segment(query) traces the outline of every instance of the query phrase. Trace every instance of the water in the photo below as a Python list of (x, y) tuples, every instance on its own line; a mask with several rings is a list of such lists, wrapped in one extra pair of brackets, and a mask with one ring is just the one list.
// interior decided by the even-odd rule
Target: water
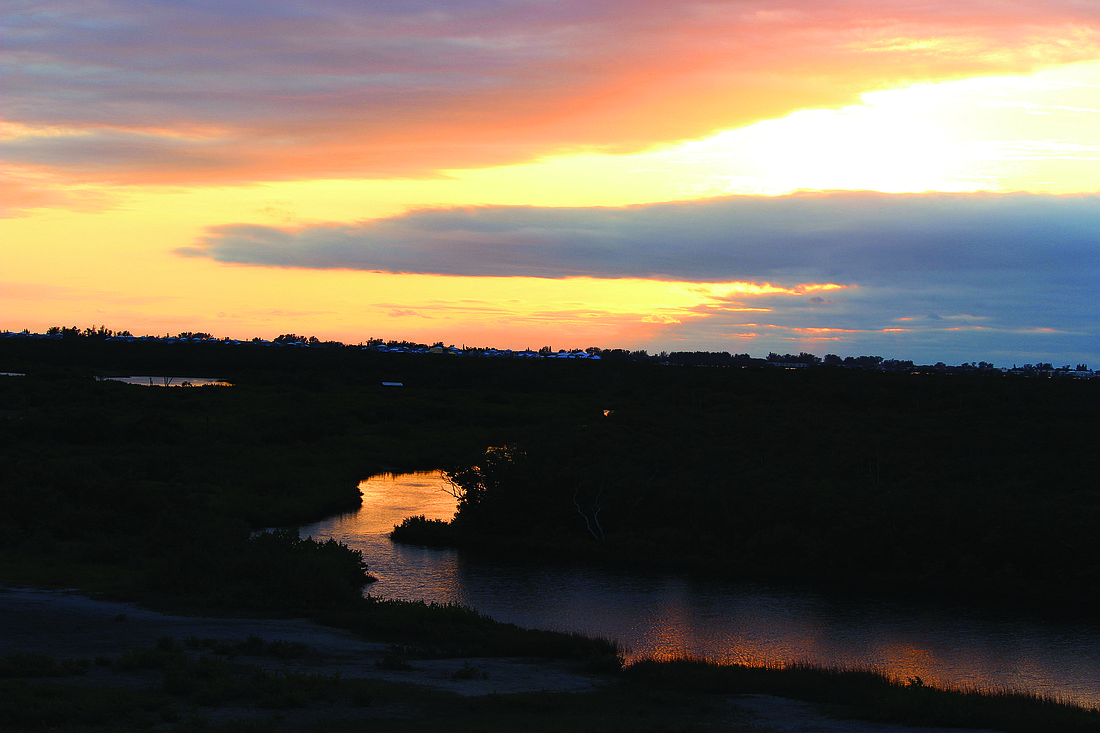
[(104, 376), (101, 379), (113, 382), (123, 382), (129, 384), (141, 384), (145, 386), (231, 386), (229, 382), (204, 376)]
[(568, 565), (533, 565), (452, 550), (397, 545), (386, 536), (395, 524), (411, 514), (450, 520), (456, 504), (439, 472), (376, 476), (359, 485), (364, 497), (362, 510), (303, 527), (301, 533), (319, 539), (333, 538), (362, 550), (377, 580), (366, 591), (380, 597), (468, 605), (496, 619), (526, 627), (583, 632), (617, 639), (630, 649), (629, 659), (687, 654), (723, 661), (761, 663), (808, 661), (824, 665), (874, 668), (902, 679), (918, 676), (934, 685), (1023, 690), (1100, 708), (1100, 624), (1043, 622), (1015, 612), (890, 601), (873, 597), (829, 596), (784, 587), (700, 579), (683, 575)]

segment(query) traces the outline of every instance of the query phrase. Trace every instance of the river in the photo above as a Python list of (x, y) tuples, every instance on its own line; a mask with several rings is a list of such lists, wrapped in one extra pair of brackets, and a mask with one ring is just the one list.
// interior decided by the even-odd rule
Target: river
[(804, 661), (833, 666), (873, 668), (902, 679), (919, 677), (926, 683), (944, 686), (1023, 690), (1100, 708), (1100, 625), (1036, 620), (1020, 612), (891, 600), (871, 596), (827, 595), (783, 587), (694, 578), (684, 575), (571, 565), (536, 565), (452, 550), (400, 545), (389, 540), (387, 533), (406, 516), (451, 519), (456, 503), (439, 472), (376, 476), (360, 483), (364, 504), (358, 512), (338, 516), (300, 528), (303, 536), (340, 541), (362, 551), (378, 581), (366, 587), (367, 593), (380, 597), (467, 605), (500, 621), (527, 627), (582, 632), (616, 639), (629, 649), (628, 659), (686, 654), (722, 661), (757, 663)]

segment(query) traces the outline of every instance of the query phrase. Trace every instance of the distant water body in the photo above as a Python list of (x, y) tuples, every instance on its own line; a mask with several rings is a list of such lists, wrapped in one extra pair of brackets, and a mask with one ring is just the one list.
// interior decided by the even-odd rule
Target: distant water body
[(1044, 622), (1019, 613), (841, 595), (825, 595), (788, 588), (601, 567), (521, 563), (454, 550), (398, 545), (386, 536), (406, 516), (450, 519), (457, 503), (439, 472), (375, 476), (360, 484), (364, 502), (360, 512), (342, 515), (300, 528), (303, 536), (335, 539), (362, 550), (377, 581), (365, 590), (378, 597), (468, 605), (498, 620), (526, 627), (581, 632), (614, 638), (629, 647), (631, 659), (688, 654), (720, 661), (762, 663), (805, 661), (826, 665), (873, 668), (902, 679), (917, 677), (934, 685), (1023, 690), (1100, 708), (1100, 624)]
[(102, 380), (111, 381), (117, 381), (129, 384), (135, 384), (147, 386), (232, 386), (229, 382), (217, 378), (199, 377), (153, 376), (128, 376), (126, 377), (103, 377)]

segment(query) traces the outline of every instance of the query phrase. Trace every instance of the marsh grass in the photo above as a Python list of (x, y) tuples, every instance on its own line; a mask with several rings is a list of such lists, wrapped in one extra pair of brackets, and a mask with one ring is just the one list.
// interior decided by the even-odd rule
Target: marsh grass
[(0, 730), (9, 731), (34, 730), (80, 730), (104, 727), (110, 730), (138, 730), (151, 728), (159, 718), (159, 713), (172, 703), (171, 697), (160, 693), (117, 689), (88, 688), (51, 682), (29, 682), (25, 680), (0, 680)]
[[(383, 717), (371, 722), (370, 729), (376, 733), (404, 733), (439, 732), (443, 720), (448, 733), (522, 730), (526, 733), (593, 731), (604, 733), (644, 732), (687, 733), (692, 731), (721, 730), (737, 733), (751, 733), (750, 719), (723, 700), (676, 691), (658, 696), (637, 685), (608, 685), (597, 691), (580, 693), (558, 692), (539, 692), (461, 697), (452, 694), (398, 686), (380, 688), (395, 710), (412, 705), (418, 712), (416, 716)], [(324, 727), (326, 733), (363, 730), (355, 724), (331, 724)]]
[[(0, 730), (122, 731), (159, 729), (173, 731), (284, 730), (278, 722), (279, 711), (321, 705), (321, 712), (341, 702), (360, 709), (391, 700), (406, 706), (421, 698), (421, 688), (359, 679), (343, 680), (339, 673), (332, 674), (263, 669), (256, 664), (239, 662), (224, 654), (190, 652), (166, 636), (150, 648), (130, 650), (114, 661), (120, 674), (153, 673), (150, 690), (143, 691), (123, 688), (73, 687), (60, 683), (31, 681), (27, 679), (0, 679)], [(274, 712), (264, 720), (235, 720), (211, 727), (209, 714), (202, 711), (225, 705), (243, 705)], [(23, 677), (43, 676), (43, 672), (63, 668), (58, 661), (46, 655), (13, 655)], [(270, 641), (261, 645), (255, 640), (242, 644), (260, 658), (281, 646)]]
[(88, 659), (58, 659), (42, 653), (22, 650), (6, 654), (0, 662), (0, 678), (8, 678), (19, 677), (23, 678), (62, 677), (85, 674), (91, 665)]
[(143, 670), (149, 670), (162, 669), (172, 664), (178, 663), (184, 658), (181, 649), (164, 649), (159, 646), (155, 648), (139, 649), (132, 649), (120, 655), (115, 661), (115, 665), (121, 672), (133, 672)]
[(231, 646), (233, 655), (214, 652), (195, 655), (184, 653), (180, 647), (165, 640), (158, 641), (157, 648), (130, 651), (120, 657), (116, 664), (122, 672), (159, 669), (163, 671), (162, 688), (165, 693), (194, 705), (205, 706), (219, 705), (232, 701), (249, 701), (261, 707), (274, 709), (300, 707), (319, 701), (333, 701), (341, 696), (339, 674), (305, 673), (289, 671), (268, 671), (254, 664), (245, 664), (234, 661), (242, 648), (253, 656), (263, 656), (269, 645), (257, 637)]
[[(317, 725), (306, 730), (345, 731), (362, 729), (363, 721), (327, 717), (337, 704), (370, 709), (371, 731), (437, 731), (439, 720), (447, 720), (451, 732), (525, 729), (526, 733), (569, 730), (632, 731), (689, 731), (713, 729), (716, 724), (745, 733), (754, 729), (751, 717), (736, 707), (738, 695), (764, 694), (816, 703), (833, 716), (911, 725), (994, 729), (1008, 733), (1100, 730), (1100, 713), (1035, 695), (1006, 691), (943, 690), (925, 684), (918, 678), (898, 680), (872, 670), (845, 670), (801, 664), (752, 667), (685, 658), (659, 662), (650, 660), (633, 663), (596, 690), (583, 693), (526, 693), (466, 698), (413, 684), (344, 678), (335, 674), (267, 670), (229, 655), (196, 651), (165, 636), (152, 647), (121, 655), (120, 672), (153, 672), (153, 688), (146, 691), (75, 687), (52, 681), (0, 679), (0, 730), (148, 730), (155, 727), (170, 731), (286, 730), (279, 721), (280, 712), (301, 707), (316, 711)], [(209, 725), (213, 707), (238, 704), (272, 712), (271, 716)], [(456, 680), (484, 678), (483, 670), (468, 661), (451, 675)], [(254, 639), (235, 643), (260, 658), (272, 643)], [(23, 664), (24, 671), (54, 668), (56, 660), (40, 656)], [(398, 666), (408, 662), (396, 653), (389, 655)]]
[(524, 656), (589, 661), (593, 666), (612, 671), (621, 668), (625, 651), (616, 641), (582, 634), (526, 629), (500, 622), (462, 605), (381, 599), (368, 596), (361, 603), (315, 615), (314, 620), (322, 624), (350, 630), (365, 637), (412, 645), (420, 656)]
[[(308, 645), (300, 641), (289, 642), (279, 639), (268, 641), (251, 633), (245, 640), (237, 642), (207, 637), (201, 638), (192, 633), (183, 642), (183, 646), (193, 650), (206, 649), (214, 653), (229, 657), (244, 656), (256, 656), (283, 659), (299, 658), (305, 655), (309, 649)], [(175, 643), (170, 637), (166, 637), (158, 641), (158, 647), (163, 643), (167, 643), (171, 649)]]
[(1008, 733), (1045, 733), (1049, 731), (1100, 731), (1100, 710), (1085, 708), (1063, 701), (1030, 693), (1009, 690), (943, 689), (924, 684), (919, 677), (901, 681), (875, 670), (843, 669), (796, 663), (772, 666), (726, 665), (699, 659), (683, 658), (669, 661), (646, 660), (633, 663), (624, 670), (624, 678), (648, 688), (716, 694), (766, 694), (817, 703), (839, 716), (910, 725), (979, 728), (991, 728)]

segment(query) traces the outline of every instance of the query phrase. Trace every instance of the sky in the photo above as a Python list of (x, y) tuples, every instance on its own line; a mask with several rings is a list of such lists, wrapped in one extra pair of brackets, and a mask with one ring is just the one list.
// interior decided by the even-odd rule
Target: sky
[(875, 355), (924, 363), (1100, 363), (1100, 4), (1087, 0), (631, 0), (263, 0), (5, 0), (0, 6), (0, 330), (43, 332), (52, 325), (108, 328), (155, 336), (196, 330), (237, 339), (293, 333), (355, 344), (373, 338), (504, 348), (584, 348)]

